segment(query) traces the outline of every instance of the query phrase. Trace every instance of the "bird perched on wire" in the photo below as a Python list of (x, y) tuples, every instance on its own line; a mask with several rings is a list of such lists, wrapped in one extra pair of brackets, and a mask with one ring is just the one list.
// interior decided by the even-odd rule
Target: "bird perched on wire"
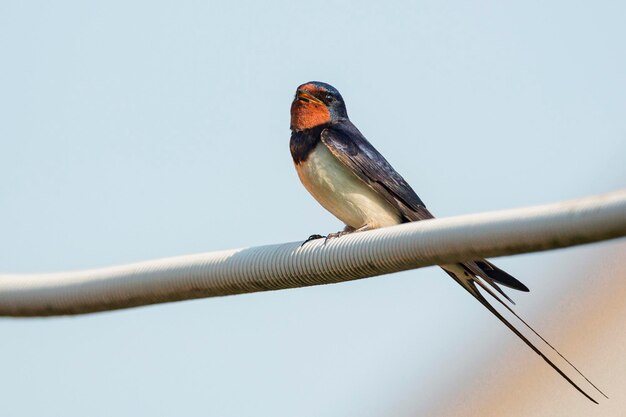
[[(423, 202), (405, 180), (367, 140), (349, 119), (343, 98), (335, 88), (323, 82), (312, 81), (298, 86), (291, 108), (291, 131), (290, 150), (299, 178), (305, 187), (321, 205), (346, 225), (342, 231), (326, 235), (326, 240), (349, 234), (403, 223), (430, 219), (434, 218)], [(441, 268), (499, 319), (574, 387), (591, 401), (596, 402), (580, 385), (587, 383), (605, 397), (601, 391), (513, 311), (497, 294), (512, 302), (499, 285), (528, 293), (528, 287), (484, 258), (471, 261), (440, 266)], [(493, 297), (521, 323), (521, 328), (531, 331), (543, 349), (540, 349), (525, 335), (490, 304), (479, 289)], [(569, 366), (568, 373), (549, 358), (546, 351), (553, 351)], [(307, 241), (325, 236), (312, 235)], [(576, 374), (582, 383), (575, 382)]]

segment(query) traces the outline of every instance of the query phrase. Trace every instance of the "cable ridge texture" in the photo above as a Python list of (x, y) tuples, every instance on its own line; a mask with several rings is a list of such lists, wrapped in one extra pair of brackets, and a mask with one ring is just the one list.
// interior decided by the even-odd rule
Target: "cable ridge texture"
[(534, 207), (429, 220), (348, 235), (325, 242), (321, 239), (307, 243), (295, 242), (175, 257), (82, 271), (41, 274), (0, 274), (0, 316), (42, 316), (80, 314), (197, 298), (265, 291), (341, 282), (432, 265), (458, 262), (478, 258), (508, 255), (559, 248), (626, 236), (626, 190), (565, 202)]

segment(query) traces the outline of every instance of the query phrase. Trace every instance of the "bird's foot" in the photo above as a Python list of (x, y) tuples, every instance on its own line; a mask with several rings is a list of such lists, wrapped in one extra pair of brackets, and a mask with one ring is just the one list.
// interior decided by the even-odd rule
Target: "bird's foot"
[(339, 237), (343, 235), (351, 233), (354, 230), (344, 230), (334, 233), (329, 233), (329, 234), (325, 236), (318, 234), (314, 234), (308, 237), (300, 246), (301, 247), (302, 247), (309, 242), (319, 239), (324, 238), (324, 245), (331, 239)]
[(334, 233), (330, 233), (325, 237), (324, 244), (326, 244), (329, 240), (334, 239), (351, 233), (355, 230), (344, 230)]
[(353, 228), (354, 227), (347, 226), (341, 231), (334, 233), (330, 233), (326, 236), (321, 235), (317, 234), (310, 235), (300, 246), (300, 247), (304, 246), (308, 242), (319, 239), (324, 238), (324, 245), (330, 240), (336, 238), (349, 234), (357, 232), (365, 231), (371, 229), (369, 225), (365, 225), (357, 229)]
[(325, 238), (325, 236), (317, 234), (314, 234), (310, 236), (299, 246), (302, 247), (307, 243), (311, 241), (316, 240), (321, 238)]
[(331, 233), (326, 236), (325, 239), (324, 244), (325, 244), (331, 239), (337, 238), (345, 235), (360, 231), (367, 230), (367, 226), (364, 226), (360, 228), (356, 229), (352, 227), (348, 226), (346, 226), (343, 230), (335, 233)]

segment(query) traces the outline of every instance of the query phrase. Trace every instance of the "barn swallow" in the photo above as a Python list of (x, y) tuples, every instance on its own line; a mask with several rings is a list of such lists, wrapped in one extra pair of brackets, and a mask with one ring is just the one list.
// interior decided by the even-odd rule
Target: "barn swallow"
[[(303, 185), (322, 206), (345, 224), (345, 228), (340, 232), (328, 234), (326, 240), (347, 234), (410, 222), (434, 218), (423, 202), (405, 180), (367, 140), (349, 119), (343, 98), (335, 88), (323, 82), (312, 81), (299, 86), (291, 106), (291, 130), (290, 149), (297, 173)], [(577, 390), (590, 400), (597, 403), (580, 385), (587, 384), (586, 389), (592, 387), (605, 397), (603, 393), (549, 343), (514, 312), (504, 299), (513, 304), (512, 300), (505, 294), (500, 285), (528, 293), (528, 287), (484, 258), (471, 261), (439, 266), (492, 313)], [(492, 297), (507, 310), (519, 323), (517, 328), (512, 324), (486, 300), (483, 292)], [(549, 358), (546, 352), (555, 352), (567, 365), (562, 369)], [(541, 349), (528, 339), (533, 335)], [(312, 235), (308, 240), (324, 236)], [(533, 333), (524, 335), (521, 330)], [(573, 382), (576, 377), (580, 382)]]

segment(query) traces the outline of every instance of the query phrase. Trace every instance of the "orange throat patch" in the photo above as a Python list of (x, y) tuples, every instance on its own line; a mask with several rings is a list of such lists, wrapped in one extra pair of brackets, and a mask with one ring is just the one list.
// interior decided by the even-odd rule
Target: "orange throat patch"
[(327, 107), (322, 104), (311, 102), (307, 102), (296, 99), (292, 104), (291, 111), (291, 129), (293, 130), (300, 131), (312, 128), (319, 125), (327, 123), (331, 121), (331, 116)]

